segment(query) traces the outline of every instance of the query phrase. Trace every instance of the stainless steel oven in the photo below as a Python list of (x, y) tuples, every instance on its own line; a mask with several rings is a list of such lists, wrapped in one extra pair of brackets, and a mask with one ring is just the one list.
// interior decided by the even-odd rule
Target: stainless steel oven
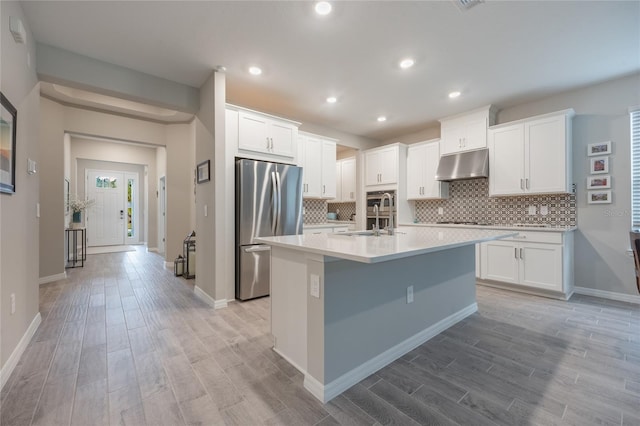
[[(388, 226), (390, 215), (393, 215), (394, 223), (397, 223), (396, 208), (396, 196), (395, 191), (376, 191), (367, 193), (367, 210), (366, 229), (371, 229), (375, 223), (376, 213), (375, 215), (374, 206), (378, 205), (379, 210), (378, 215), (380, 228), (382, 229)], [(383, 193), (389, 193), (393, 199), (393, 205), (390, 206), (388, 197), (383, 197)]]

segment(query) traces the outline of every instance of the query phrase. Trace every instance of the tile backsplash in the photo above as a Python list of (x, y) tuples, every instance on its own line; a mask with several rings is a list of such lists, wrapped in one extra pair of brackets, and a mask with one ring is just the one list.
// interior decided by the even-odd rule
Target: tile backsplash
[(334, 212), (338, 213), (338, 220), (347, 221), (351, 219), (351, 215), (356, 213), (356, 203), (354, 202), (335, 203), (329, 202), (328, 205), (328, 212)]
[[(553, 226), (576, 226), (576, 205), (575, 194), (561, 194), (496, 197), (489, 197), (489, 190), (488, 179), (471, 179), (451, 182), (449, 188), (450, 198), (442, 200), (421, 200), (415, 202), (415, 217), (419, 223), (431, 223), (439, 221), (457, 221), (480, 222), (495, 224), (529, 223), (534, 224), (547, 224)], [(536, 210), (536, 215), (528, 215), (529, 206), (534, 206)], [(541, 215), (541, 206), (546, 206), (548, 210), (547, 215)], [(440, 206), (443, 210), (443, 215), (437, 214)]]
[(325, 223), (327, 220), (327, 215), (328, 209), (326, 200), (308, 199), (303, 199), (304, 218), (303, 223), (306, 224)]

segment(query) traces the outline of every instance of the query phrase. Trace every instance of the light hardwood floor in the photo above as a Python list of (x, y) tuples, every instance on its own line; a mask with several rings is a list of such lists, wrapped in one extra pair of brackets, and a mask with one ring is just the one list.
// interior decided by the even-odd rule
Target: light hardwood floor
[(473, 315), (325, 404), (318, 403), (302, 386), (302, 375), (269, 348), (269, 298), (233, 304), (215, 312), (193, 295), (193, 281), (175, 277), (163, 268), (160, 256), (138, 251), (89, 256), (86, 267), (67, 271), (70, 278), (40, 287), (42, 324), (1, 393), (1, 425), (98, 425), (102, 424), (157, 425), (279, 425), (360, 425), (389, 424), (534, 425), (573, 424), (640, 425), (640, 306), (575, 295), (568, 303), (478, 286), (479, 312)]

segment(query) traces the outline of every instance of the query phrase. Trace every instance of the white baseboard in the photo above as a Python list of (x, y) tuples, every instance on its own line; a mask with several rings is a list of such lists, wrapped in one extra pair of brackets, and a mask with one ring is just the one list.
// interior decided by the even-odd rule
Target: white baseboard
[(200, 288), (196, 285), (194, 289), (194, 294), (214, 309), (218, 309), (225, 308), (229, 305), (227, 299), (223, 299), (215, 300)]
[(318, 399), (324, 403), (329, 401), (365, 378), (369, 376), (437, 335), (477, 311), (478, 309), (477, 303), (474, 303), (447, 317), (371, 359), (336, 379), (328, 384), (324, 385), (314, 378), (305, 372), (304, 387)]
[(23, 336), (5, 364), (0, 370), (0, 390), (3, 388), (15, 368), (28, 345), (39, 326), (41, 322), (41, 314), (38, 312), (34, 318)]
[(174, 268), (174, 262), (170, 262), (164, 261), (164, 265), (165, 269), (168, 269), (173, 270)]
[(42, 277), (40, 277), (38, 281), (40, 285), (64, 279), (68, 278), (67, 277), (66, 270), (65, 272), (58, 274)]
[(602, 290), (580, 287), (575, 286), (574, 289), (574, 293), (591, 296), (618, 301), (640, 304), (640, 296), (636, 295), (631, 295), (620, 293)]

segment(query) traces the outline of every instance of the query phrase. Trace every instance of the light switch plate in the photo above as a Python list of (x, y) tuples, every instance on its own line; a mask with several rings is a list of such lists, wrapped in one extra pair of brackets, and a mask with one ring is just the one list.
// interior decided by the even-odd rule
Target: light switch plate
[(311, 274), (310, 277), (310, 295), (313, 297), (320, 298), (320, 279), (319, 275), (315, 274)]
[(442, 207), (438, 207), (438, 215), (442, 215), (444, 214), (443, 209)]
[(532, 205), (528, 207), (528, 215), (536, 215), (537, 211), (536, 208), (537, 207)]

